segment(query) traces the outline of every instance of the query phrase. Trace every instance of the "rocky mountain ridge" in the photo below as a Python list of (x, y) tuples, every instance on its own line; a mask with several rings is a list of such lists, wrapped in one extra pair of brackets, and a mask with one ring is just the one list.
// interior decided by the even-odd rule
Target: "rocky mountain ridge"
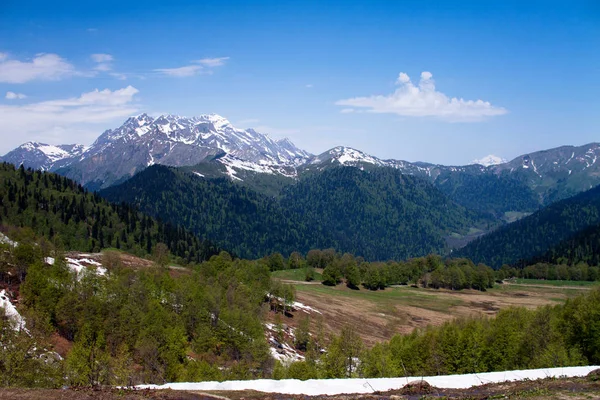
[(514, 181), (526, 186), (538, 196), (539, 204), (544, 205), (576, 194), (600, 183), (600, 163), (596, 162), (600, 153), (600, 144), (592, 143), (578, 147), (566, 146), (525, 154), (507, 162), (495, 156), (488, 156), (469, 165), (453, 166), (379, 158), (350, 147), (338, 146), (318, 155), (313, 155), (297, 147), (287, 139), (275, 140), (255, 130), (235, 128), (225, 117), (214, 114), (207, 114), (189, 118), (175, 115), (162, 115), (155, 118), (142, 114), (128, 119), (118, 128), (105, 131), (91, 146), (73, 145), (56, 146), (29, 142), (6, 154), (0, 160), (37, 169), (54, 171), (76, 180), (91, 189), (102, 189), (124, 181), (152, 164), (192, 167), (198, 175), (209, 178), (226, 177), (234, 181), (256, 180), (255, 176), (277, 177), (274, 179), (293, 181), (304, 174), (318, 172), (337, 166), (353, 166), (362, 169), (389, 167), (427, 180), (439, 186), (451, 186), (448, 190), (470, 190), (464, 183), (463, 176), (488, 177), (493, 180)]

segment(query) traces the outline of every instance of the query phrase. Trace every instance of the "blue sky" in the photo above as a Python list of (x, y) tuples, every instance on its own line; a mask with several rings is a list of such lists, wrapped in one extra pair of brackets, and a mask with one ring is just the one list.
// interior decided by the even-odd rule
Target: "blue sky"
[(56, 144), (77, 142), (89, 145), (103, 130), (120, 125), (128, 115), (169, 113), (189, 116), (215, 112), (229, 119), (236, 127), (257, 129), (276, 138), (287, 137), (310, 152), (319, 153), (337, 145), (349, 145), (379, 157), (460, 165), (491, 153), (510, 159), (524, 153), (562, 145), (600, 141), (600, 4), (596, 1), (345, 1), (201, 2), (157, 1), (47, 2), (4, 0), (0, 6), (0, 154), (30, 139)]

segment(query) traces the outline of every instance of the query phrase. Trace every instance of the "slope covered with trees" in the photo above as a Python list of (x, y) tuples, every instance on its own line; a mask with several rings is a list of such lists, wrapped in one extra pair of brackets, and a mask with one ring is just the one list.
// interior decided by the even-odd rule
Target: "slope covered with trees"
[(582, 230), (594, 225), (600, 224), (600, 187), (596, 187), (573, 197), (552, 204), (531, 215), (511, 224), (502, 227), (470, 243), (462, 249), (458, 250), (455, 255), (472, 259), (476, 263), (482, 262), (493, 267), (499, 267), (504, 264), (513, 264), (519, 261), (534, 258), (542, 255), (561, 242)]
[[(13, 318), (4, 318), (4, 310), (0, 309), (0, 386), (50, 387), (104, 385), (130, 385), (144, 382), (163, 383), (167, 381), (241, 379), (267, 376), (272, 365), (261, 317), (266, 294), (270, 289), (269, 269), (261, 263), (233, 259), (224, 251), (203, 264), (178, 275), (170, 274), (166, 268), (154, 267), (136, 270), (125, 267), (113, 259), (110, 270), (104, 275), (88, 272), (78, 274), (69, 269), (64, 259), (55, 254), (56, 260), (52, 265), (45, 263), (38, 252), (29, 261), (25, 280), (20, 287), (21, 300), (20, 311), (25, 315), (26, 325), (18, 327)], [(71, 349), (63, 352), (64, 360), (51, 351), (58, 335), (63, 346)], [(6, 245), (0, 245), (5, 255)]]
[(540, 262), (556, 264), (575, 265), (580, 263), (584, 263), (591, 266), (600, 266), (600, 224), (587, 227), (552, 247), (542, 255), (531, 259), (520, 262), (519, 265), (529, 265)]
[(285, 187), (279, 197), (269, 197), (224, 179), (207, 180), (182, 170), (156, 165), (141, 172), (123, 184), (102, 191), (101, 195), (115, 202), (127, 202), (135, 205), (145, 212), (183, 226), (243, 257), (256, 258), (275, 252), (287, 255), (294, 251), (306, 252), (311, 249), (333, 247), (342, 252), (349, 252), (373, 260), (400, 259), (445, 251), (444, 236), (453, 231), (465, 231), (480, 220), (477, 215), (452, 202), (432, 185), (418, 178), (402, 175), (399, 171), (389, 168), (366, 171), (351, 167), (336, 168), (305, 177), (296, 184)]
[(154, 165), (141, 172), (122, 184), (104, 190), (99, 194), (112, 201), (133, 204), (151, 215), (159, 216), (167, 221), (184, 226), (204, 238), (209, 238), (225, 248), (240, 256), (254, 258), (276, 251), (289, 254), (302, 244), (301, 239), (304, 227), (293, 216), (287, 215), (276, 201), (223, 178), (207, 180), (182, 170), (158, 165)]
[(535, 211), (541, 206), (539, 196), (524, 183), (506, 174), (500, 175), (490, 172), (484, 173), (456, 172), (444, 171), (435, 180), (435, 186), (457, 203), (469, 209), (489, 213), (498, 218), (508, 211), (530, 212)]
[(343, 252), (350, 252), (371, 260), (400, 259), (442, 251), (445, 246), (444, 237), (448, 232), (465, 230), (476, 222), (476, 216), (451, 201), (432, 185), (414, 176), (406, 175), (392, 168), (378, 168), (366, 172), (352, 166), (327, 170), (300, 180), (297, 184), (285, 188), (282, 194), (281, 203), (290, 215), (297, 215), (310, 230), (310, 234), (315, 240), (310, 247), (315, 248), (332, 247)]
[(12, 164), (2, 163), (0, 167), (0, 216), (3, 226), (29, 227), (37, 234), (67, 250), (90, 251), (98, 251), (110, 247), (125, 250), (140, 256), (151, 254), (158, 243), (165, 243), (173, 254), (186, 260), (198, 262), (207, 259), (218, 251), (211, 243), (201, 240), (191, 232), (173, 225), (160, 222), (155, 219), (143, 214), (130, 205), (124, 204), (118, 205), (110, 203), (95, 193), (90, 193), (72, 180), (52, 173), (28, 170), (21, 167), (17, 170)]

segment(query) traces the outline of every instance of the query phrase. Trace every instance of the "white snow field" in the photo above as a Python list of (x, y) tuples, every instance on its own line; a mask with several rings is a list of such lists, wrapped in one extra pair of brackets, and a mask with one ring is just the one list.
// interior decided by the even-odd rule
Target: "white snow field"
[(475, 374), (401, 378), (347, 379), (333, 379), (311, 380), (302, 381), (289, 379), (285, 380), (262, 380), (183, 383), (170, 383), (162, 385), (141, 385), (136, 388), (164, 389), (204, 391), (230, 391), (253, 390), (270, 393), (316, 395), (361, 394), (398, 389), (410, 382), (423, 380), (436, 387), (441, 388), (464, 389), (488, 383), (495, 383), (552, 377), (573, 377), (584, 376), (593, 370), (600, 368), (599, 366), (587, 366), (583, 367), (571, 367), (495, 372)]

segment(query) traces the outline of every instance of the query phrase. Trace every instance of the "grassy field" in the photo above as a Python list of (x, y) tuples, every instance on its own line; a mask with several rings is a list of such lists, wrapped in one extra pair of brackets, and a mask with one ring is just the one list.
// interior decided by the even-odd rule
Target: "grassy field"
[[(304, 268), (297, 269), (292, 269), (276, 271), (272, 272), (271, 275), (273, 278), (290, 281), (294, 281), (305, 282), (305, 276), (306, 272)], [(314, 281), (320, 282), (322, 279), (322, 274), (316, 270), (314, 276)]]
[(548, 280), (526, 279), (516, 279), (515, 282), (516, 284), (539, 285), (546, 285), (559, 287), (580, 286), (585, 287), (600, 286), (600, 281), (576, 281), (554, 280)]
[[(326, 331), (338, 333), (344, 325), (353, 325), (366, 343), (371, 344), (391, 338), (395, 333), (408, 333), (417, 328), (422, 328), (429, 325), (438, 325), (455, 318), (474, 316), (493, 316), (500, 310), (508, 307), (523, 306), (529, 308), (561, 303), (586, 291), (594, 289), (595, 285), (575, 285), (573, 281), (566, 285), (550, 284), (544, 281), (525, 280), (521, 282), (513, 282), (499, 285), (485, 292), (470, 290), (457, 291), (428, 289), (406, 286), (390, 287), (383, 291), (353, 290), (341, 285), (334, 287), (325, 286), (317, 282), (308, 283), (300, 281), (295, 285), (297, 300), (320, 311), (323, 322)], [(297, 272), (279, 271), (272, 276), (288, 280), (300, 280), (293, 277)], [(293, 326), (298, 322), (291, 319), (286, 322)]]

